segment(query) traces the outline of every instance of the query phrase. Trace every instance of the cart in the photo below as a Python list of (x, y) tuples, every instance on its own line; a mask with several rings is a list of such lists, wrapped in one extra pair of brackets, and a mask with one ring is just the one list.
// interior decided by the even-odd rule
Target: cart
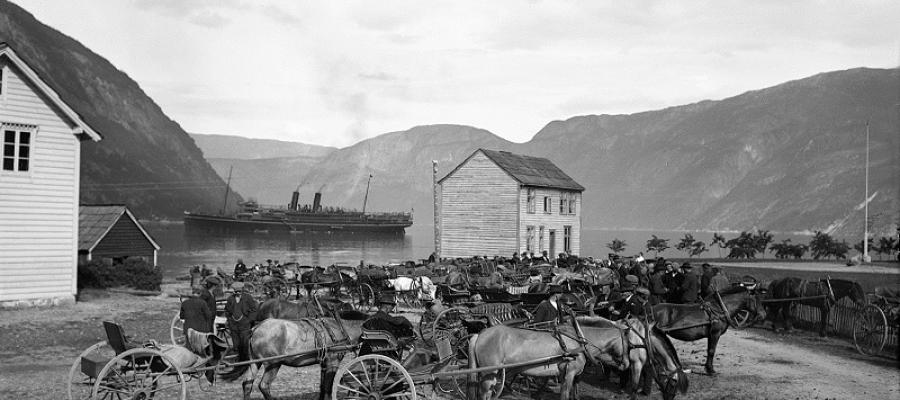
[(867, 294), (869, 302), (860, 311), (854, 324), (853, 337), (855, 347), (863, 355), (878, 355), (883, 349), (891, 336), (896, 336), (900, 328), (900, 284), (894, 287), (877, 287), (873, 293)]

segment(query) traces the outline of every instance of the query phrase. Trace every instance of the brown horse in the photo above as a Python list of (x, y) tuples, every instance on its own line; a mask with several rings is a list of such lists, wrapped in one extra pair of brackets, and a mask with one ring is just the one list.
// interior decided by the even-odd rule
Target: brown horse
[[(816, 281), (810, 281), (795, 277), (789, 277), (772, 281), (768, 288), (768, 298), (765, 304), (773, 318), (773, 326), (775, 330), (779, 330), (779, 322), (783, 322), (785, 329), (789, 332), (793, 327), (793, 310), (798, 303), (818, 308), (820, 316), (819, 327), (819, 336), (826, 336), (827, 325), (830, 311), (836, 302), (844, 297), (848, 297), (856, 304), (864, 304), (866, 300), (863, 288), (857, 282), (840, 279), (823, 279)], [(799, 299), (794, 302), (789, 299)]]
[[(479, 380), (481, 399), (493, 398), (502, 390), (502, 386), (498, 387), (499, 373), (510, 378), (518, 374), (536, 377), (558, 377), (560, 384), (560, 399), (567, 400), (575, 393), (575, 377), (582, 372), (588, 359), (623, 370), (630, 370), (633, 383), (638, 381), (643, 367), (649, 359), (641, 331), (653, 332), (639, 320), (631, 320), (628, 325), (620, 324), (597, 317), (579, 317), (572, 326), (560, 326), (558, 335), (552, 331), (514, 328), (501, 325), (488, 328), (471, 338), (469, 344), (469, 368), (509, 365), (560, 356), (567, 356), (558, 361), (544, 365), (507, 368), (481, 374)], [(679, 387), (684, 391), (687, 387), (687, 378), (680, 371), (674, 349), (661, 343), (658, 335), (651, 334), (650, 344), (653, 352), (665, 359), (665, 370), (673, 379), (682, 381), (677, 385), (660, 385), (669, 388)], [(664, 399), (674, 398), (674, 389), (664, 392)], [(635, 396), (634, 386), (631, 387), (631, 398)]]
[(713, 363), (719, 337), (727, 331), (728, 327), (733, 325), (733, 318), (738, 311), (749, 311), (750, 315), (765, 316), (758, 300), (743, 287), (738, 286), (719, 293), (714, 293), (709, 296), (700, 304), (679, 304), (661, 303), (652, 307), (652, 312), (657, 328), (673, 338), (683, 341), (695, 341), (703, 338), (707, 338), (707, 356), (705, 364), (705, 371), (711, 375), (716, 374)]
[(252, 386), (258, 372), (262, 370), (263, 374), (258, 386), (265, 399), (271, 400), (270, 386), (281, 366), (301, 367), (317, 364), (321, 364), (320, 400), (328, 397), (335, 372), (344, 352), (332, 352), (325, 349), (336, 345), (357, 343), (362, 331), (362, 324), (370, 316), (354, 311), (341, 312), (339, 319), (329, 318), (301, 319), (297, 320), (267, 319), (254, 328), (250, 338), (250, 359), (262, 361), (236, 367), (231, 371), (220, 376), (227, 381), (233, 381), (242, 376), (243, 400), (249, 400), (252, 390)]

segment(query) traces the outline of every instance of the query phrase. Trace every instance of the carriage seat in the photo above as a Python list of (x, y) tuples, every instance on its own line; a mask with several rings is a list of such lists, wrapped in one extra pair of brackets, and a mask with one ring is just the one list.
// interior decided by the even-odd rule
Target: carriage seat
[(367, 344), (373, 353), (388, 352), (398, 351), (399, 347), (399, 342), (395, 336), (390, 332), (385, 330), (363, 329), (360, 338), (360, 342)]
[(125, 334), (123, 328), (119, 324), (109, 321), (103, 321), (103, 326), (107, 337), (107, 341), (110, 346), (115, 352), (118, 355), (130, 349), (142, 347), (141, 345), (131, 342)]

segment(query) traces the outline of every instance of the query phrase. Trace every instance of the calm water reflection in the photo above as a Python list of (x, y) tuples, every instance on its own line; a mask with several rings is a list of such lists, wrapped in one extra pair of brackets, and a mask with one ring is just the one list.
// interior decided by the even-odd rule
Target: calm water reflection
[[(224, 268), (229, 272), (238, 258), (242, 258), (246, 264), (261, 263), (268, 259), (312, 265), (328, 265), (334, 263), (358, 264), (361, 259), (369, 263), (379, 264), (426, 258), (433, 250), (433, 228), (427, 225), (409, 228), (405, 235), (361, 234), (275, 234), (243, 233), (227, 236), (187, 235), (182, 224), (162, 224), (145, 222), (145, 226), (160, 245), (159, 264), (168, 278), (186, 274), (189, 266), (201, 264)], [(606, 244), (617, 238), (626, 242), (625, 255), (633, 255), (645, 250), (646, 241), (654, 234), (661, 238), (669, 239), (670, 249), (660, 254), (669, 258), (686, 256), (673, 248), (686, 232), (666, 231), (656, 231), (585, 230), (582, 239), (583, 255), (604, 257), (609, 251)], [(793, 234), (775, 234), (775, 242), (790, 238), (795, 243), (808, 243), (811, 237)], [(692, 232), (695, 239), (709, 243), (712, 238), (712, 232)], [(719, 248), (713, 248), (702, 257), (720, 257)], [(727, 239), (737, 237), (738, 233), (723, 233)], [(727, 250), (722, 250), (723, 257)]]

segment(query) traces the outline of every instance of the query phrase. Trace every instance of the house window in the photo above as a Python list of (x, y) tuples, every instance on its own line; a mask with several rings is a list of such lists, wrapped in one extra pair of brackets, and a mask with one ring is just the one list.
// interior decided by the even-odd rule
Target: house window
[(535, 227), (533, 226), (527, 226), (526, 229), (526, 236), (525, 240), (526, 244), (526, 251), (531, 252), (535, 251), (534, 250), (534, 235)]
[(568, 254), (571, 254), (572, 234), (572, 226), (564, 226), (563, 250), (565, 252)]
[(544, 237), (545, 229), (544, 225), (539, 227), (538, 244), (538, 251), (543, 252), (544, 250)]
[(547, 214), (550, 214), (552, 210), (552, 198), (549, 196), (544, 196), (543, 199), (543, 212)]
[(527, 213), (531, 213), (531, 214), (535, 213), (535, 193), (534, 189), (527, 189)]
[(560, 196), (560, 205), (559, 214), (561, 215), (565, 215), (568, 209), (568, 204), (567, 193), (561, 193)]
[(30, 170), (31, 151), (34, 128), (6, 126), (2, 128), (3, 133), (2, 156), (2, 171), (10, 171), (25, 172)]
[(568, 214), (573, 215), (577, 214), (576, 213), (576, 199), (577, 197), (575, 193), (569, 193), (570, 196), (568, 204)]

